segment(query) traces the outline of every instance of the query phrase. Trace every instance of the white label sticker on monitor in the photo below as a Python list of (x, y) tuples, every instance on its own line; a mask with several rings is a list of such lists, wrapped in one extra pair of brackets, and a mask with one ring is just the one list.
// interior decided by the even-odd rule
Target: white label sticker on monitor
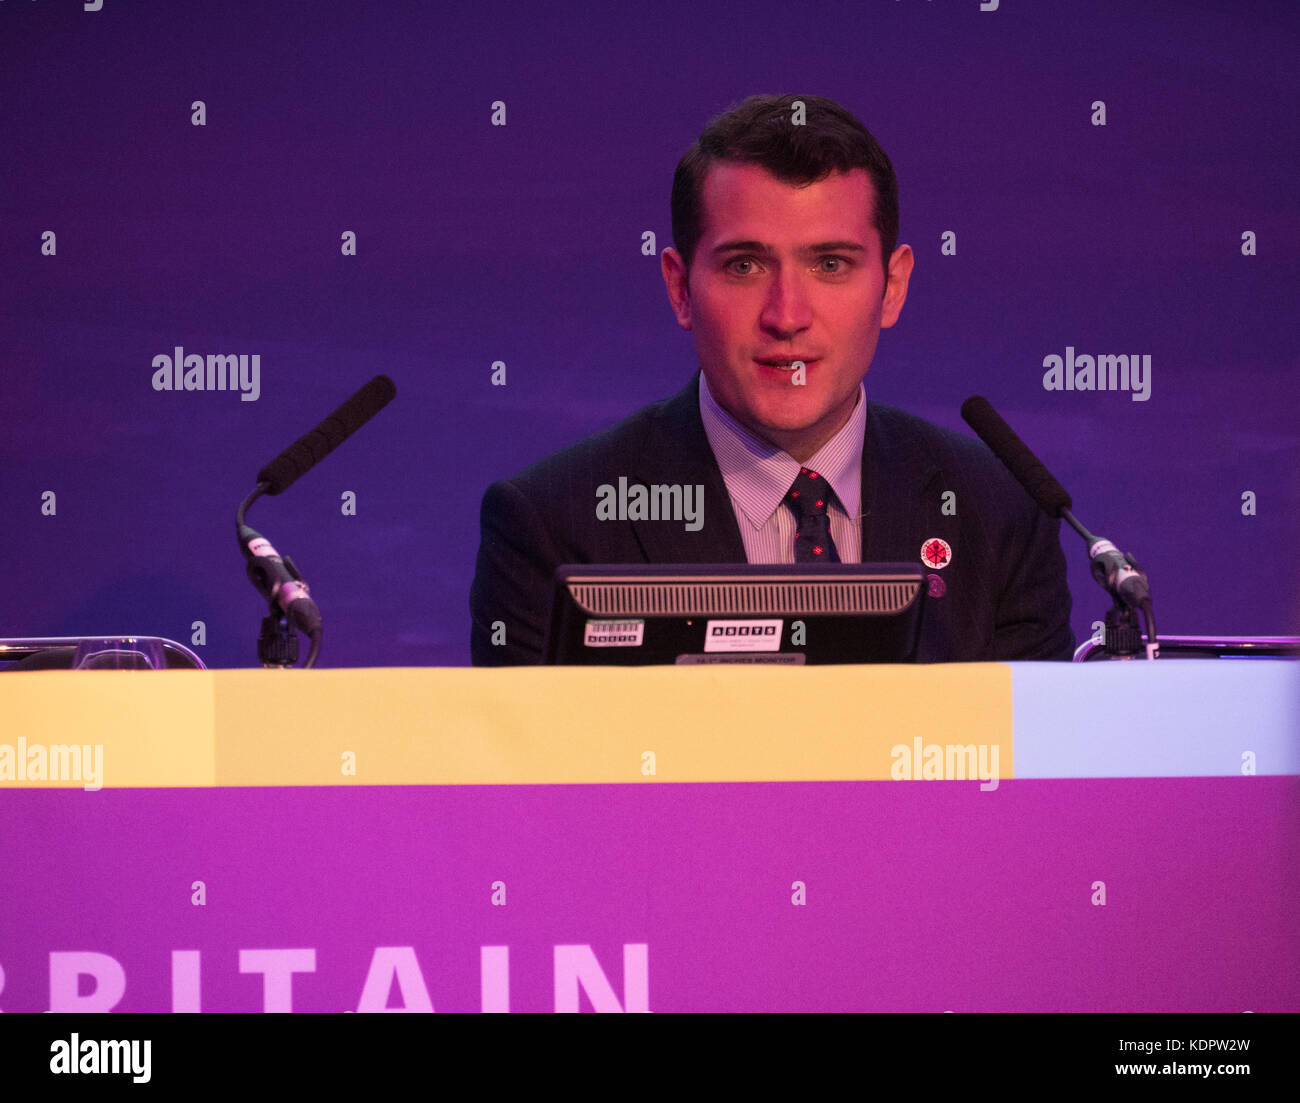
[(587, 620), (584, 634), (584, 642), (586, 647), (640, 647), (643, 641), (645, 622), (642, 618), (632, 620)]
[(779, 651), (784, 620), (778, 618), (757, 620), (709, 620), (706, 625), (705, 652), (746, 652)]

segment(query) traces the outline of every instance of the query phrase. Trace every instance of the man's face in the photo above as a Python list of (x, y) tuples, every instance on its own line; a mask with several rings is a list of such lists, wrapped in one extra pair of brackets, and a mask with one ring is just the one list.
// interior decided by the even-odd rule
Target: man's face
[[(803, 462), (843, 426), (854, 409), (858, 386), (872, 361), (880, 329), (895, 324), (904, 302), (913, 259), (909, 246), (898, 246), (890, 260), (888, 281), (883, 271), (880, 238), (872, 223), (875, 195), (866, 169), (837, 173), (804, 188), (784, 183), (760, 166), (722, 162), (711, 167), (703, 186), (703, 232), (687, 279), (679, 253), (665, 249), (660, 263), (678, 324), (693, 333), (701, 367), (716, 401), (743, 425)], [(802, 376), (779, 365), (795, 360), (806, 363)]]

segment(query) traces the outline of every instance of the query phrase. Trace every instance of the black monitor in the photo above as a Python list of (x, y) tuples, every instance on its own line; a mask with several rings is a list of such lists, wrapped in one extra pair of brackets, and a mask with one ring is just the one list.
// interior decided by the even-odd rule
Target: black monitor
[(559, 665), (621, 665), (755, 663), (787, 665), (914, 662), (924, 609), (926, 585), (921, 567), (911, 564), (834, 564), (728, 565), (565, 565), (557, 568), (544, 662)]

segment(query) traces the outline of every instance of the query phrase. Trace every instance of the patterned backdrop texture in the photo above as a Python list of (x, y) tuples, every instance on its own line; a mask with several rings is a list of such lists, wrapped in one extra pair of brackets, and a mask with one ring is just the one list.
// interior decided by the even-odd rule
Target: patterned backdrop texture
[[(259, 500), (248, 520), (298, 562), (325, 616), (323, 666), (466, 665), (479, 504), (486, 485), (682, 386), (696, 368), (694, 346), (670, 313), (657, 255), (671, 243), (668, 197), (674, 165), (710, 117), (756, 92), (825, 94), (857, 114), (889, 152), (900, 178), (902, 236), (918, 257), (901, 323), (884, 333), (866, 381), (868, 395), (968, 434), (957, 410), (968, 395), (985, 394), (1072, 493), (1080, 520), (1133, 554), (1150, 574), (1162, 633), (1285, 634), (1300, 622), (1294, 551), (1300, 544), (1300, 403), (1297, 346), (1300, 10), (1284, 1), (856, 0), (852, 3), (482, 4), (112, 0), (0, 0), (0, 495), (5, 549), (0, 636), (154, 633), (192, 645), (210, 667), (253, 666), (263, 602), (246, 580), (232, 520), (261, 467), (378, 372), (396, 381), (394, 403), (283, 495)], [(1066, 391), (1044, 387), (1049, 357), (1149, 356), (1141, 389)], [(157, 358), (185, 354), (248, 357), (240, 390), (156, 390)], [(1090, 578), (1081, 540), (1065, 529), (1076, 636), (1084, 640), (1109, 603)]]

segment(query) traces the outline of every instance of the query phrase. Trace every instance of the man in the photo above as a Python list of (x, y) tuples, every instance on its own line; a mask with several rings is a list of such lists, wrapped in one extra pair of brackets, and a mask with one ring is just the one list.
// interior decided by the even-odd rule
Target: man
[[(982, 444), (866, 398), (863, 384), (880, 336), (901, 314), (914, 261), (910, 246), (898, 244), (897, 182), (889, 158), (857, 119), (834, 102), (815, 96), (755, 96), (711, 122), (677, 167), (672, 192), (673, 248), (664, 249), (660, 267), (679, 326), (693, 334), (701, 370), (681, 392), (488, 488), (481, 509), (481, 541), (471, 596), (473, 662), (477, 665), (536, 663), (542, 656), (555, 568), (563, 563), (922, 562), (929, 572), (928, 606), (917, 658), (924, 662), (1070, 658), (1074, 646), (1059, 523), (1046, 517)], [(700, 489), (699, 517), (649, 517), (611, 507), (609, 497), (622, 478), (630, 486)]]

